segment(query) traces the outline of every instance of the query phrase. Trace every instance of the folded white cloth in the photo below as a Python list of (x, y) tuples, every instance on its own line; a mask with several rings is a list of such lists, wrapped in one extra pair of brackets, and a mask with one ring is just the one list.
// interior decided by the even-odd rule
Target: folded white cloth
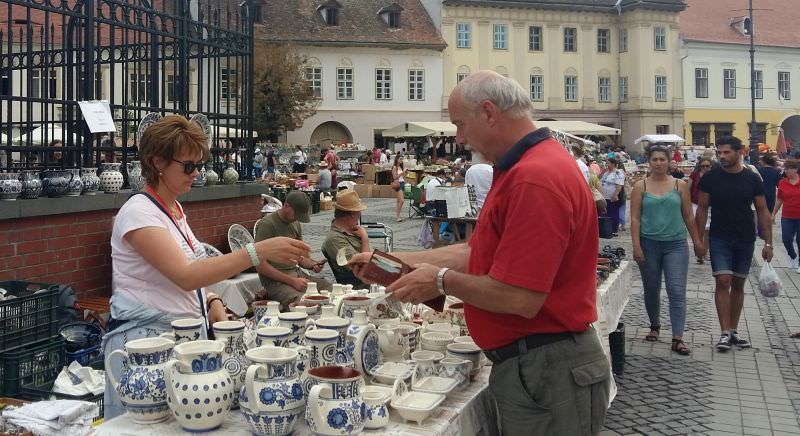
[(26, 428), (37, 436), (83, 436), (90, 432), (93, 419), (100, 413), (97, 405), (90, 402), (71, 400), (55, 400), (30, 403), (12, 410), (4, 411), (2, 415), (5, 420), (14, 425)]
[(95, 370), (90, 367), (81, 366), (77, 361), (72, 361), (69, 366), (64, 367), (58, 376), (52, 388), (53, 392), (78, 396), (90, 394), (97, 395), (104, 392), (105, 386), (105, 375), (103, 370)]

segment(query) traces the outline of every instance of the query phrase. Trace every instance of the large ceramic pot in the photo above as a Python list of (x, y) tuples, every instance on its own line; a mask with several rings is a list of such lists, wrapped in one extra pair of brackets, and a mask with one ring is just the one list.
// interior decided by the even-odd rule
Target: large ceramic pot
[(232, 405), (233, 409), (238, 407), (238, 394), (245, 380), (245, 372), (249, 364), (245, 354), (247, 350), (244, 340), (244, 332), (245, 326), (243, 322), (239, 321), (221, 321), (213, 324), (213, 327), (216, 340), (224, 343), (223, 356), (222, 354), (224, 368), (229, 374), (234, 383), (234, 399)]
[(120, 171), (121, 163), (103, 163), (101, 166), (101, 172), (99, 176), (100, 180), (100, 189), (107, 193), (118, 193), (124, 182), (124, 177)]
[(40, 197), (42, 190), (42, 182), (40, 179), (39, 172), (35, 170), (22, 170), (21, 175), (22, 191), (19, 197), (26, 199), (34, 199)]
[(235, 169), (233, 163), (228, 163), (227, 167), (224, 171), (222, 176), (224, 184), (235, 184), (239, 179), (239, 174)]
[[(173, 349), (174, 343), (164, 338), (156, 337), (133, 340), (126, 342), (124, 350), (115, 350), (105, 358), (108, 377), (114, 389), (118, 394), (124, 406), (135, 422), (146, 423), (158, 422), (168, 418), (170, 412), (167, 402), (164, 368)], [(124, 367), (123, 373), (118, 377), (113, 372), (111, 362), (116, 355), (123, 357)]]
[(19, 173), (4, 173), (0, 175), (0, 200), (5, 201), (14, 201), (22, 192), (22, 183), (19, 179)]
[(299, 418), (305, 410), (306, 398), (296, 369), (297, 351), (290, 349), (266, 346), (247, 350), (247, 358), (253, 363), (247, 370), (245, 383), (239, 395), (240, 410), (247, 420), (255, 434), (281, 436), (290, 434)]
[(192, 183), (192, 187), (200, 187), (205, 186), (206, 182), (206, 176), (207, 172), (204, 166), (203, 168), (199, 170), (199, 174), (195, 178)]
[(142, 169), (140, 161), (132, 161), (127, 164), (128, 183), (131, 190), (135, 192), (140, 191), (145, 187), (146, 180), (142, 174)]
[(51, 171), (44, 171), (42, 183), (44, 193), (51, 198), (56, 198), (65, 195), (67, 191), (73, 175), (67, 171), (57, 170), (53, 170)]
[(366, 311), (361, 310), (355, 310), (352, 322), (348, 330), (345, 348), (345, 352), (349, 355), (354, 362), (356, 368), (366, 375), (372, 375), (372, 369), (380, 363), (381, 358), (380, 354), (379, 341), (375, 326), (367, 321)]
[(311, 388), (308, 398), (305, 418), (310, 429), (315, 435), (335, 436), (358, 434), (363, 430), (365, 424), (366, 406), (360, 391), (363, 382), (361, 373), (355, 369), (338, 366), (327, 366), (309, 370), (310, 376), (318, 382)]
[(215, 185), (218, 183), (220, 178), (218, 174), (213, 168), (209, 166), (206, 170), (205, 177), (206, 175), (206, 186), (210, 186)]
[(224, 420), (230, 409), (234, 393), (234, 382), (222, 365), (222, 357), (224, 345), (221, 341), (199, 340), (176, 345), (173, 350), (174, 359), (169, 361), (164, 368), (165, 378), (167, 385), (167, 403), (174, 416), (183, 429), (190, 432), (210, 431), (219, 427)]
[(79, 169), (67, 169), (66, 171), (71, 175), (67, 190), (64, 195), (73, 197), (80, 196), (83, 190), (83, 184), (81, 180), (81, 175)]
[(81, 171), (81, 180), (83, 184), (83, 195), (95, 195), (100, 187), (100, 180), (97, 174), (97, 168), (83, 168)]

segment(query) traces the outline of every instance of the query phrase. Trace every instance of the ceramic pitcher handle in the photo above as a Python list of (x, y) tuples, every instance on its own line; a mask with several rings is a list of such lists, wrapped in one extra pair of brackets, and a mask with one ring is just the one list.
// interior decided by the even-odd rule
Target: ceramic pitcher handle
[(111, 364), (112, 359), (115, 355), (119, 355), (124, 356), (124, 360), (127, 361), (128, 359), (128, 354), (125, 350), (121, 349), (117, 349), (112, 351), (105, 359), (105, 367), (107, 370), (108, 378), (114, 390), (116, 391), (119, 383), (119, 378), (114, 374), (113, 367)]
[(247, 370), (245, 380), (245, 387), (248, 393), (246, 405), (254, 414), (258, 414), (260, 410), (256, 407), (257, 403), (253, 399), (258, 397), (254, 386), (255, 378), (260, 370), (267, 370), (262, 364), (255, 363), (248, 367)]
[(309, 414), (317, 420), (321, 417), (319, 409), (319, 400), (322, 389), (326, 387), (326, 383), (321, 383), (312, 387), (308, 395), (307, 403), (307, 407), (309, 410)]
[(306, 319), (305, 330), (308, 331), (315, 330), (317, 327), (313, 319), (308, 319), (307, 321)]

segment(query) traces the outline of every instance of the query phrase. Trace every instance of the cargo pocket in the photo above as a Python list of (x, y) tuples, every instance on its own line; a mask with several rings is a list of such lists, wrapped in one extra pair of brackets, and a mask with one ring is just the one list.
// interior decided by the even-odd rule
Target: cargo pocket
[(610, 367), (607, 359), (603, 357), (594, 361), (572, 368), (571, 371), (575, 386), (576, 409), (581, 429), (581, 434), (589, 435), (597, 434), (601, 430), (605, 417), (608, 404), (610, 389)]

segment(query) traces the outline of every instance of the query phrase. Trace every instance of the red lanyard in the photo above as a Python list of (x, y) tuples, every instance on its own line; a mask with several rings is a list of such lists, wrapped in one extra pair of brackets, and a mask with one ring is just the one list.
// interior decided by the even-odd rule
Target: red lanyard
[(195, 250), (186, 225), (186, 220), (182, 208), (176, 200), (175, 205), (178, 209), (184, 218), (184, 222), (182, 223), (180, 227), (178, 226), (179, 222), (172, 214), (169, 208), (159, 194), (151, 187), (147, 185), (147, 190), (152, 194), (165, 210), (169, 212), (170, 217), (179, 229), (179, 232), (183, 228), (184, 238), (190, 247), (194, 256)]

